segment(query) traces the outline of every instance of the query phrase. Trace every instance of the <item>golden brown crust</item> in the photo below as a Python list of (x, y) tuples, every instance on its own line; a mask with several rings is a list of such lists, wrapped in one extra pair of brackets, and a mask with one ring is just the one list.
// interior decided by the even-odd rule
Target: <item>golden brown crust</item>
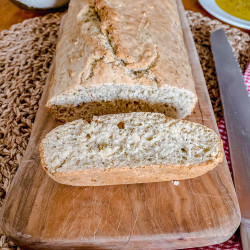
[[(57, 97), (61, 97), (66, 93), (72, 93), (72, 98), (76, 90), (83, 87), (90, 88), (86, 91), (96, 91), (100, 86), (108, 83), (119, 84), (123, 84), (128, 87), (137, 85), (162, 88), (167, 87), (174, 87), (191, 93), (189, 97), (190, 99), (190, 112), (185, 113), (185, 116), (192, 111), (196, 102), (195, 88), (188, 57), (183, 38), (182, 30), (178, 14), (176, 3), (174, 0), (165, 1), (155, 0), (157, 1), (149, 0), (146, 5), (142, 0), (115, 1), (98, 0), (95, 4), (93, 0), (76, 0), (71, 1), (69, 11), (65, 20), (56, 50), (55, 69), (54, 79), (51, 81), (51, 85), (47, 107), (54, 105), (68, 106), (67, 101), (61, 98), (59, 104)], [(75, 106), (82, 104), (73, 102)]]
[(108, 37), (117, 57), (125, 62), (126, 66), (134, 70), (138, 70), (142, 69), (146, 70), (150, 68), (157, 79), (157, 83), (161, 85), (168, 84), (175, 86), (182, 87), (194, 91), (194, 86), (187, 54), (184, 43), (181, 26), (177, 9), (176, 1), (172, 0), (165, 1), (157, 0), (149, 0), (146, 5), (144, 0), (139, 0), (136, 1), (132, 0), (123, 1), (117, 0), (111, 1), (105, 0), (97, 0), (95, 6), (100, 17), (102, 33)]
[[(58, 182), (62, 184), (77, 186), (91, 186), (114, 185), (127, 184), (156, 182), (177, 180), (181, 180), (193, 178), (200, 176), (206, 173), (216, 167), (218, 163), (222, 161), (224, 155), (220, 154), (215, 160), (211, 160), (205, 163), (187, 166), (175, 165), (169, 165), (161, 166), (157, 165), (138, 167), (134, 168), (128, 167), (116, 168), (112, 168), (108, 170), (90, 170), (66, 172), (56, 172), (52, 174), (48, 171), (45, 172), (53, 179)], [(44, 170), (47, 165), (43, 165)], [(42, 159), (42, 165), (44, 162)], [(42, 151), (41, 154), (42, 157)]]
[[(111, 43), (115, 53), (117, 57), (125, 62), (127, 67), (131, 69), (136, 71), (149, 68), (149, 67), (157, 57), (157, 51), (155, 47), (152, 43), (146, 43), (137, 37), (136, 36), (136, 44), (137, 50), (135, 49), (133, 44), (130, 43), (126, 36), (129, 36), (129, 38), (135, 39), (131, 34), (123, 33), (124, 26), (127, 26), (126, 31), (129, 30), (129, 26), (136, 26), (135, 24), (131, 24), (134, 20), (123, 22), (121, 15), (123, 13), (117, 12), (117, 8), (113, 8), (117, 5), (113, 4), (111, 8), (104, 0), (97, 0), (96, 3), (96, 9), (101, 19), (101, 27), (102, 33), (106, 35)], [(141, 48), (138, 54), (138, 48)]]

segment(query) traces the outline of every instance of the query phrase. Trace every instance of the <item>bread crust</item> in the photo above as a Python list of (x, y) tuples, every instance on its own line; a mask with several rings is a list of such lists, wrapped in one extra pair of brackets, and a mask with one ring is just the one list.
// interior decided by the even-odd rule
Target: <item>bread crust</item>
[[(94, 0), (75, 0), (70, 3), (69, 11), (66, 19), (62, 25), (61, 32), (56, 51), (54, 78), (51, 81), (47, 106), (57, 119), (63, 120), (62, 117), (67, 111), (58, 112), (58, 109), (69, 108), (74, 109), (88, 102), (102, 101), (93, 99), (86, 101), (101, 86), (108, 84), (121, 84), (129, 88), (136, 85), (159, 88), (160, 92), (166, 88), (176, 88), (190, 94), (190, 101), (188, 111), (182, 115), (177, 114), (177, 118), (183, 118), (191, 113), (197, 101), (194, 82), (188, 57), (183, 38), (182, 30), (175, 0), (161, 1), (148, 0), (146, 6), (143, 0), (113, 1), (99, 0), (94, 2)], [(63, 95), (71, 93), (69, 99), (74, 100), (74, 95), (81, 88), (85, 88), (88, 94), (85, 101), (69, 103)], [(91, 21), (86, 23), (86, 15), (90, 15), (91, 12), (92, 17), (87, 19)], [(113, 97), (108, 101), (116, 101), (118, 97)], [(107, 101), (108, 97), (104, 97), (103, 101)], [(147, 98), (147, 93), (143, 98)], [(184, 108), (188, 105), (183, 104)]]
[(206, 173), (216, 167), (218, 163), (222, 161), (223, 157), (221, 152), (216, 159), (200, 164), (196, 164), (187, 166), (177, 165), (155, 165), (132, 168), (128, 166), (129, 167), (115, 168), (111, 168), (107, 170), (90, 170), (66, 172), (59, 172), (51, 173), (46, 170), (47, 167), (43, 158), (43, 150), (41, 146), (40, 150), (42, 166), (48, 175), (57, 182), (63, 184), (77, 186), (93, 186), (114, 185), (144, 183), (157, 182), (177, 180), (181, 180), (193, 178), (200, 176)]

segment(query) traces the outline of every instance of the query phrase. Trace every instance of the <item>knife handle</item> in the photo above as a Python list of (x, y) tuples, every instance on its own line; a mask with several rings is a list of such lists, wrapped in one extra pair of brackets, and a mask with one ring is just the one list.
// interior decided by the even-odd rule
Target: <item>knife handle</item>
[(249, 250), (250, 248), (250, 228), (246, 227), (245, 225), (241, 223), (240, 228), (240, 232), (242, 244), (243, 250)]

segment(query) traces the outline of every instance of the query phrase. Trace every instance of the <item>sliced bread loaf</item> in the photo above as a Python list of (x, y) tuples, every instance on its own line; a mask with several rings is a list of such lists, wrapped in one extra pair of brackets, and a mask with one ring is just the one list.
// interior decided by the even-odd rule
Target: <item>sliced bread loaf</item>
[(161, 114), (153, 113), (135, 113), (108, 115), (96, 117), (89, 123), (83, 120), (78, 120), (59, 126), (47, 134), (40, 144), (40, 153), (43, 167), (50, 176), (55, 180), (60, 183), (79, 186), (92, 186), (152, 182), (187, 179), (195, 177), (203, 174), (215, 167), (223, 159), (223, 152), (221, 140), (214, 131), (200, 124), (187, 121), (168, 118)]
[(69, 10), (61, 28), (61, 33), (56, 50), (54, 74), (51, 81), (47, 106), (56, 118), (63, 121), (70, 121), (80, 118), (89, 119), (94, 115), (100, 115), (114, 113), (138, 112), (139, 111), (158, 112), (174, 118), (183, 118), (191, 113), (197, 101), (194, 82), (186, 49), (184, 43), (182, 29), (175, 0), (164, 1), (160, 0), (148, 0), (146, 4), (144, 0), (129, 0), (125, 1), (117, 0), (110, 1), (102, 0), (75, 0), (70, 2)]

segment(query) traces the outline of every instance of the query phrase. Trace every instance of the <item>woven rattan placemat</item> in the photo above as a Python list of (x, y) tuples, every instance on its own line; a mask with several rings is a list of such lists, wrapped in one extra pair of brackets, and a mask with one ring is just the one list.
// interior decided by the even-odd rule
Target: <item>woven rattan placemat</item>
[[(33, 18), (12, 26), (9, 30), (2, 31), (0, 34), (0, 208), (6, 194), (27, 146), (40, 99), (55, 49), (57, 38), (57, 34), (62, 14), (55, 13), (40, 17)], [(210, 45), (209, 38), (211, 31), (215, 30), (219, 28), (224, 28), (229, 39), (235, 51), (243, 72), (250, 58), (250, 38), (248, 34), (217, 21), (203, 16), (199, 13), (187, 11), (188, 20), (193, 33), (210, 96), (217, 121), (219, 121), (223, 114), (216, 76)], [(0, 249), (13, 249), (17, 248), (14, 243), (9, 240), (7, 236), (1, 235)]]

